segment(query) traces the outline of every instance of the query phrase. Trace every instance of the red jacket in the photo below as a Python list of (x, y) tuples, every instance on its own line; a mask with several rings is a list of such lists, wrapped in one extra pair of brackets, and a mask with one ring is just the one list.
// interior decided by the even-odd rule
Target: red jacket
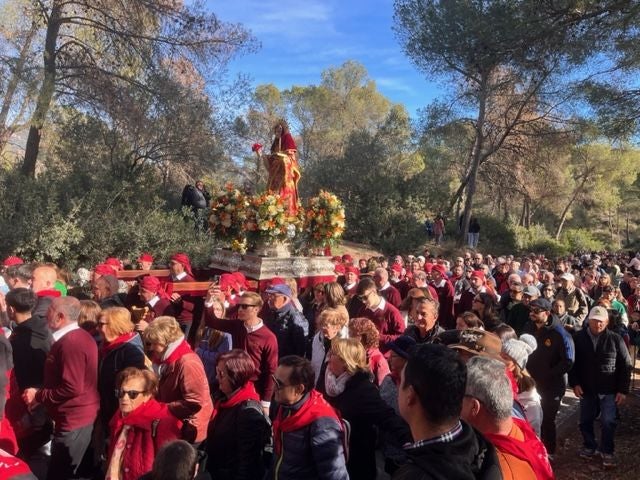
[(109, 460), (112, 455), (116, 444), (124, 426), (128, 424), (130, 428), (126, 436), (126, 443), (122, 456), (122, 480), (136, 480), (142, 475), (150, 471), (157, 452), (165, 443), (180, 438), (182, 422), (173, 416), (170, 412), (167, 405), (158, 402), (152, 398), (123, 418), (118, 410), (110, 422), (110, 429), (111, 435), (110, 439)]

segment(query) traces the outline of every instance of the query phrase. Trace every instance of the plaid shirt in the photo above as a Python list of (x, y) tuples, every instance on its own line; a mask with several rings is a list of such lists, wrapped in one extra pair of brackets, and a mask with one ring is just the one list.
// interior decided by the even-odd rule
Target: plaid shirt
[(451, 442), (461, 433), (463, 429), (462, 425), (459, 420), (458, 423), (450, 430), (436, 437), (428, 439), (421, 440), (413, 443), (406, 446), (405, 449), (413, 449), (437, 443), (447, 443)]

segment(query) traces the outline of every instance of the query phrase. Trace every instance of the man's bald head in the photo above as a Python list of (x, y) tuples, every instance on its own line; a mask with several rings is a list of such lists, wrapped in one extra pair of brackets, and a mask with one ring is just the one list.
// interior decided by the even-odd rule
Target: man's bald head
[(54, 288), (57, 278), (57, 273), (54, 267), (47, 265), (40, 265), (35, 268), (33, 272), (32, 289), (35, 293), (46, 290), (50, 290)]

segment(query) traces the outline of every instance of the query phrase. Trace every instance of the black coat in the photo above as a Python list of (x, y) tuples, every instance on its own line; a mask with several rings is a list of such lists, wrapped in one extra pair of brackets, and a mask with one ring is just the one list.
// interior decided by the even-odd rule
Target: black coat
[(502, 476), (495, 448), (478, 432), (462, 421), (463, 430), (452, 442), (431, 444), (416, 448), (407, 449), (406, 452), (409, 457), (409, 463), (401, 467), (393, 476), (393, 480), (501, 480)]
[(399, 446), (411, 441), (411, 435), (407, 424), (381, 398), (378, 389), (372, 382), (370, 372), (357, 372), (347, 383), (344, 391), (339, 395), (335, 397), (326, 396), (327, 399), (351, 425), (351, 435), (349, 447), (349, 459), (347, 467), (351, 480), (372, 480), (376, 478), (376, 467), (375, 452), (377, 440), (377, 427), (387, 434), (385, 438), (395, 440)]
[(15, 326), (13, 332), (9, 338), (13, 349), (13, 353), (14, 371), (18, 385), (21, 391), (29, 387), (40, 388), (43, 386), (44, 369), (45, 360), (53, 342), (53, 338), (47, 324), (47, 321), (41, 317), (33, 317)]
[(278, 343), (278, 354), (279, 358), (289, 355), (293, 355), (304, 356), (307, 346), (307, 340), (309, 329), (309, 323), (302, 313), (298, 311), (290, 301), (282, 308), (274, 312), (274, 316), (272, 320), (264, 320), (266, 325), (276, 336)]
[(145, 359), (143, 351), (142, 342), (138, 334), (130, 341), (122, 344), (105, 355), (101, 360), (99, 365), (98, 386), (100, 397), (100, 416), (106, 427), (118, 408), (118, 401), (115, 395), (116, 381), (116, 377), (119, 372), (128, 367), (135, 367), (141, 369), (145, 369)]
[(595, 350), (586, 326), (574, 336), (576, 352), (575, 363), (569, 374), (569, 382), (572, 387), (580, 385), (585, 394), (609, 394), (620, 393), (627, 394), (629, 391), (632, 362), (628, 350), (621, 337), (608, 329), (599, 335)]
[(217, 480), (250, 480), (263, 478), (264, 472), (263, 448), (269, 427), (264, 416), (258, 409), (262, 408), (260, 404), (254, 401), (252, 406), (249, 401), (244, 401), (232, 407), (219, 409), (213, 421), (209, 424), (206, 445), (206, 451), (208, 456), (207, 469), (213, 478)]

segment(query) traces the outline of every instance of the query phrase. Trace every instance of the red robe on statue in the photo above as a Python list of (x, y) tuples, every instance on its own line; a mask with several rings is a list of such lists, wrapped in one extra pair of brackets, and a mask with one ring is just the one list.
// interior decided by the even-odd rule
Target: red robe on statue
[(301, 175), (296, 157), (297, 153), (297, 147), (291, 134), (287, 132), (275, 138), (271, 148), (271, 155), (265, 157), (265, 161), (269, 176), (266, 189), (280, 195), (285, 200), (289, 215), (296, 215), (298, 208), (298, 193), (297, 186)]

